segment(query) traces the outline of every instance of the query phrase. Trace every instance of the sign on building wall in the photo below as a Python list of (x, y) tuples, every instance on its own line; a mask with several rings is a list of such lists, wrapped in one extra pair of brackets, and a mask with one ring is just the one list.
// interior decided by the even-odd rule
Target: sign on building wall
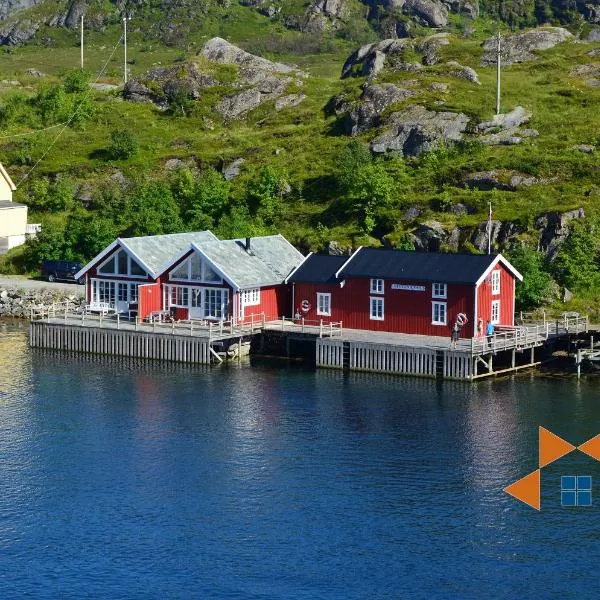
[(422, 292), (426, 291), (425, 290), (425, 286), (416, 285), (398, 284), (392, 284), (391, 287), (392, 290), (417, 291)]

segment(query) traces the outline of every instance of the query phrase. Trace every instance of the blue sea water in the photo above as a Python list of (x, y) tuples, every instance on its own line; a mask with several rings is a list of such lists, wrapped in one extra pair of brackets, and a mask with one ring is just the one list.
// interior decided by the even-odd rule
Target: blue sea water
[(542, 472), (542, 509), (539, 513), (502, 493), (503, 487), (537, 468), (537, 429), (540, 424), (578, 444), (600, 432), (600, 396), (597, 382), (526, 375), (469, 385), (416, 379), (310, 370), (293, 364), (255, 362), (216, 368), (190, 367), (29, 350), (23, 328), (0, 324), (0, 598), (262, 599), (493, 598), (596, 598), (600, 552), (600, 494), (589, 509), (560, 507), (560, 478), (564, 475), (592, 475), (594, 487), (600, 482), (597, 464), (580, 453), (567, 456)]

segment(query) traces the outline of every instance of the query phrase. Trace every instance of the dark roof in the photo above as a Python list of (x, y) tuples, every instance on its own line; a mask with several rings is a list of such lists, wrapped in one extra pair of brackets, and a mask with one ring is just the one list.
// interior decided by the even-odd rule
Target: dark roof
[(308, 257), (289, 279), (288, 282), (317, 283), (335, 283), (335, 274), (349, 258), (349, 256), (335, 256), (327, 255), (313, 254)]
[(339, 277), (362, 277), (418, 281), (426, 281), (452, 283), (465, 283), (474, 284), (481, 276), (496, 258), (497, 254), (483, 255), (419, 252), (368, 248), (362, 248), (354, 256), (341, 273)]

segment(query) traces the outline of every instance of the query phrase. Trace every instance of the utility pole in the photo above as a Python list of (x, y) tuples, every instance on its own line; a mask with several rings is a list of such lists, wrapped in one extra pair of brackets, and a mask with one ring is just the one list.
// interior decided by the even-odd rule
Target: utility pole
[(496, 114), (500, 114), (500, 102), (501, 80), (501, 44), (500, 29), (498, 29), (497, 40), (497, 82), (496, 105)]
[(126, 84), (128, 80), (127, 65), (127, 21), (130, 19), (127, 15), (123, 17), (124, 31), (124, 84)]
[(81, 15), (80, 36), (80, 45), (81, 63), (81, 67), (82, 71), (84, 67), (84, 33), (83, 29), (84, 25), (84, 17), (85, 16)]

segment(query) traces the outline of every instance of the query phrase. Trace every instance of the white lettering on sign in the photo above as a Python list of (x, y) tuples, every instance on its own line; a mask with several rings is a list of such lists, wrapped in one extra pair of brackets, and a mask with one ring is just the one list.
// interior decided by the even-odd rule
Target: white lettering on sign
[(396, 284), (392, 284), (390, 289), (397, 290), (415, 291), (419, 291), (421, 292), (425, 291), (425, 286), (415, 285)]

